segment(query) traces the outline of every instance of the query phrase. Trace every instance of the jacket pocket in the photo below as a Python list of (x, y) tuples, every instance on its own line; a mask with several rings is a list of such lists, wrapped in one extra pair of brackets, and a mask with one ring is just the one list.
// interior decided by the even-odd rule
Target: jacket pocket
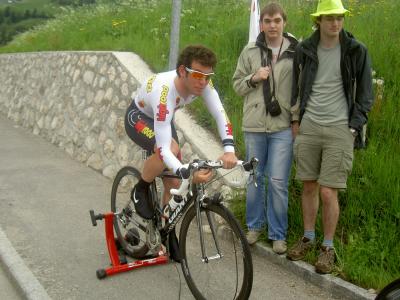
[(343, 150), (340, 164), (339, 169), (340, 172), (343, 172), (343, 175), (347, 176), (350, 175), (352, 168), (353, 156), (353, 152), (350, 152)]
[(248, 129), (253, 128), (263, 128), (265, 123), (266, 114), (265, 113), (265, 106), (263, 102), (262, 103), (263, 99), (257, 99), (254, 97), (246, 97), (243, 108), (243, 127)]

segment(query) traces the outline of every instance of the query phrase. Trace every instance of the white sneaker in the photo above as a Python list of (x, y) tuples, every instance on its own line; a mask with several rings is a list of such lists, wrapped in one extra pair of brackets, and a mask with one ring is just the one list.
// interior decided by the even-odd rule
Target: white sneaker
[(286, 241), (282, 240), (277, 240), (273, 241), (273, 251), (277, 254), (282, 254), (286, 252), (287, 250), (287, 246)]
[(261, 231), (251, 230), (247, 232), (246, 237), (247, 240), (249, 245), (252, 245), (256, 243), (258, 239), (262, 232)]

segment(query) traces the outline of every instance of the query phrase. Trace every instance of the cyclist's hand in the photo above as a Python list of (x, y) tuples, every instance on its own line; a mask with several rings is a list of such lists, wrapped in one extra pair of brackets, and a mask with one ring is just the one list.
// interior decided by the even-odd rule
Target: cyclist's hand
[(201, 170), (194, 172), (193, 177), (193, 183), (204, 183), (210, 181), (213, 176), (214, 175), (212, 170), (210, 169), (201, 169)]
[(230, 169), (236, 166), (238, 160), (235, 154), (236, 153), (230, 152), (226, 152), (218, 159), (223, 161), (223, 168), (226, 169)]

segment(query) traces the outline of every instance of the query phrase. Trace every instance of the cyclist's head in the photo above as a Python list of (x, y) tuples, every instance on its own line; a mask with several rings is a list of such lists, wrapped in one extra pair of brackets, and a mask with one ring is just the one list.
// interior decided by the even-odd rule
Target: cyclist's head
[(209, 83), (212, 75), (214, 74), (213, 71), (216, 64), (216, 56), (211, 50), (201, 45), (191, 45), (184, 48), (178, 59), (176, 71), (179, 79), (178, 88), (182, 96), (191, 94), (192, 95), (200, 96)]
[(202, 45), (189, 45), (183, 49), (178, 58), (176, 69), (178, 76), (180, 77), (178, 70), (180, 66), (183, 66), (192, 69), (192, 65), (194, 61), (202, 65), (202, 66), (209, 67), (214, 71), (217, 61), (216, 56), (213, 51)]

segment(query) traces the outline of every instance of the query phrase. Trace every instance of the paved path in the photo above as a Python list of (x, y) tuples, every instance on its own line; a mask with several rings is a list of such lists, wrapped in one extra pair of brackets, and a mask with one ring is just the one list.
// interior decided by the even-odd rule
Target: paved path
[(13, 300), (20, 300), (21, 298), (17, 291), (15, 286), (13, 286), (4, 269), (0, 267), (0, 299)]
[[(80, 163), (73, 160), (61, 149), (17, 126), (0, 114), (0, 227), (26, 266), (52, 299), (178, 299), (179, 285), (182, 289), (181, 299), (193, 299), (182, 276), (179, 265), (171, 264), (146, 268), (111, 277), (101, 281), (96, 278), (94, 270), (108, 265), (109, 261), (104, 238), (103, 222), (97, 227), (92, 227), (88, 212), (91, 208), (98, 212), (109, 212), (109, 198), (111, 182), (100, 174)], [(251, 299), (336, 299), (319, 288), (306, 283), (304, 280), (272, 263), (263, 257), (253, 254), (254, 282)], [(18, 299), (15, 289), (5, 275), (0, 271), (0, 299)], [(3, 272), (9, 272), (5, 266), (0, 264)]]

